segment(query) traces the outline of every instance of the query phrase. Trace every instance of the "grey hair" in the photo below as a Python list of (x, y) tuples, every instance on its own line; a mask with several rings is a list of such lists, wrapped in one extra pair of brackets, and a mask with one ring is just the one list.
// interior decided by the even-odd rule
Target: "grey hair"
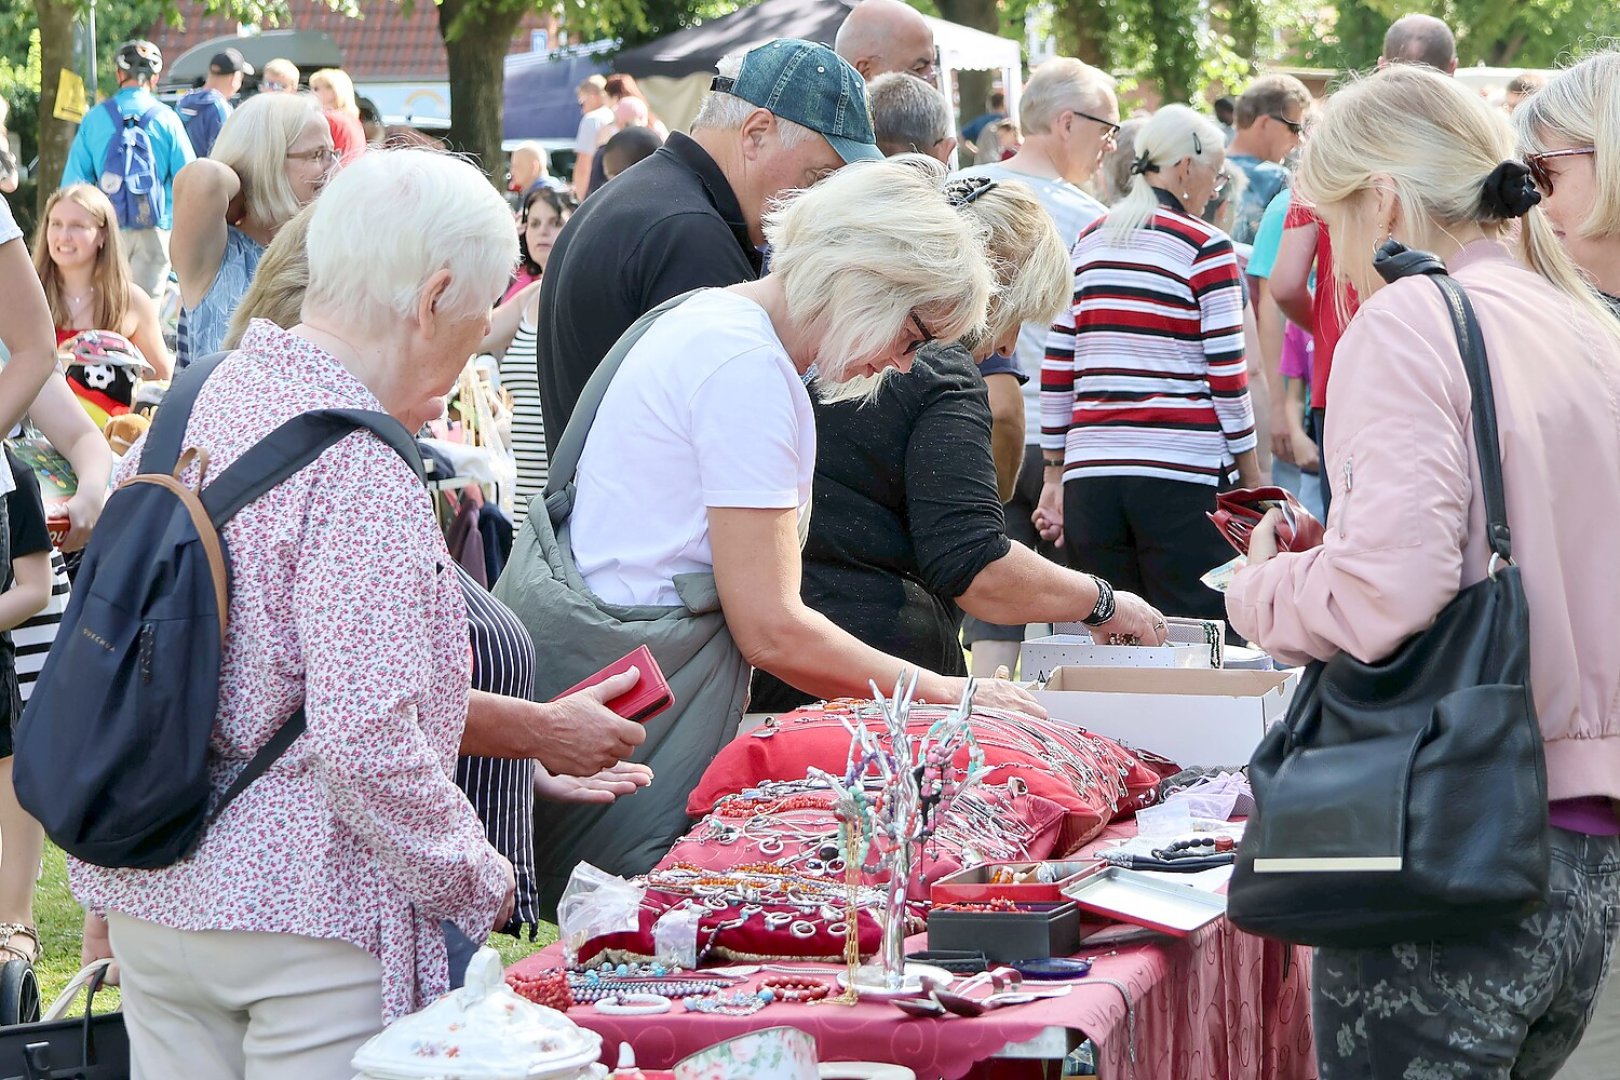
[(1063, 111), (1071, 109), (1100, 110), (1114, 97), (1115, 79), (1097, 68), (1071, 57), (1055, 57), (1040, 64), (1034, 71), (1026, 85), (1019, 107), (1019, 117), (1022, 131), (1026, 136), (1048, 132)]
[[(737, 96), (719, 91), (710, 91), (704, 98), (697, 115), (690, 125), (691, 132), (706, 129), (721, 131), (735, 131), (741, 128), (749, 115), (759, 107)], [(818, 134), (795, 122), (776, 116), (776, 123), (782, 150), (792, 150)], [(717, 65), (717, 72), (720, 77), (734, 79), (739, 75), (745, 53), (734, 53), (723, 57)]]
[[(1188, 157), (1201, 164), (1217, 163), (1225, 153), (1225, 136), (1214, 120), (1184, 105), (1173, 104), (1162, 107), (1138, 132), (1136, 138), (1137, 160), (1158, 171), (1167, 172)], [(1152, 218), (1158, 207), (1158, 198), (1146, 173), (1139, 171), (1132, 175), (1128, 192), (1109, 213), (1105, 226), (1109, 231), (1124, 232), (1140, 228)]]
[(988, 227), (953, 208), (943, 192), (945, 170), (940, 163), (918, 154), (905, 156), (847, 166), (796, 197), (778, 203), (765, 218), (765, 235), (772, 248), (772, 274), (782, 280), (790, 318), (799, 326), (815, 327), (821, 338), (816, 360), (818, 382), (834, 386), (849, 381), (852, 372), (890, 349), (916, 316), (940, 341), (953, 341), (983, 328), (988, 304), (997, 287), (987, 256)]
[(948, 105), (941, 91), (909, 74), (896, 72), (883, 75), (872, 81), (867, 88), (877, 145), (886, 156), (909, 152), (923, 153), (951, 135), (951, 119)]

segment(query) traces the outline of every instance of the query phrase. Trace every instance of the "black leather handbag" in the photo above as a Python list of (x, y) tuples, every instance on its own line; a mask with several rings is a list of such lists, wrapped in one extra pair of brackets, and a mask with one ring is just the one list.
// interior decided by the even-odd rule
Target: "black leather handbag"
[(1346, 653), (1308, 667), (1284, 722), (1269, 731), (1248, 767), (1257, 808), (1241, 842), (1229, 891), (1228, 918), (1244, 931), (1293, 943), (1354, 948), (1469, 936), (1521, 919), (1545, 902), (1549, 879), (1548, 799), (1542, 739), (1530, 690), (1528, 613), (1519, 570), (1512, 562), (1491, 380), (1479, 324), (1466, 294), (1435, 257), (1398, 248), (1381, 252), (1380, 271), (1390, 278), (1427, 273), (1446, 297), (1473, 396), (1472, 416), (1492, 552), (1487, 578), (1459, 592), (1432, 624), (1376, 663), (1363, 663)]
[[(98, 962), (80, 972), (40, 1022), (0, 1028), (0, 1080), (131, 1080), (130, 1047), (121, 1012), (94, 1013), (94, 1000), (106, 974), (106, 962)], [(80, 1018), (62, 1018), (81, 987), (87, 990), (84, 1015)]]

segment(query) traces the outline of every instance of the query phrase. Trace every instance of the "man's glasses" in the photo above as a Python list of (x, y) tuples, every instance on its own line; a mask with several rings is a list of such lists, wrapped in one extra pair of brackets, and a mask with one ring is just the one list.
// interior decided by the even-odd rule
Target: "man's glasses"
[(1302, 136), (1304, 132), (1304, 125), (1302, 122), (1291, 120), (1286, 117), (1279, 114), (1267, 114), (1273, 119), (1285, 125), (1294, 136)]
[(1105, 128), (1105, 139), (1115, 139), (1123, 128), (1120, 124), (1077, 110), (1071, 110), (1074, 115), (1098, 124)]
[(915, 340), (909, 343), (903, 351), (903, 355), (911, 356), (928, 344), (937, 339), (922, 322), (916, 313), (913, 311), (908, 313), (909, 320), (919, 336), (919, 340)]
[(1551, 196), (1553, 192), (1553, 181), (1552, 176), (1546, 165), (1549, 160), (1566, 157), (1595, 155), (1595, 147), (1589, 146), (1549, 151), (1530, 155), (1525, 160), (1537, 189), (1545, 196)]

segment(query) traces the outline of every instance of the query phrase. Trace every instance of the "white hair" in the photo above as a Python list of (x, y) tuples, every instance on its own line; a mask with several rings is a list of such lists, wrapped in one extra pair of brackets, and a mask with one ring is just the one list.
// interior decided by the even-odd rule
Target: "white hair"
[(414, 148), (372, 149), (334, 177), (316, 202), (307, 244), (310, 280), (304, 307), (365, 332), (375, 332), (398, 320), (414, 318), (426, 281), (438, 271), (448, 270), (451, 278), (440, 308), (448, 318), (471, 317), (490, 308), (509, 278), (518, 256), (518, 239), (507, 204), (478, 169), (461, 158), (434, 150)]
[[(735, 131), (741, 128), (749, 115), (759, 107), (735, 95), (711, 90), (705, 97), (696, 116), (690, 126), (691, 132), (706, 129), (722, 131)], [(779, 139), (782, 149), (791, 150), (816, 137), (817, 133), (795, 122), (776, 116)], [(740, 73), (745, 53), (734, 53), (724, 57), (717, 63), (717, 74), (723, 78), (736, 79)]]
[(772, 250), (772, 273), (783, 282), (790, 318), (798, 325), (816, 328), (821, 342), (816, 361), (818, 381), (831, 385), (848, 381), (852, 370), (887, 352), (903, 334), (915, 332), (910, 321), (915, 315), (938, 341), (954, 341), (981, 328), (995, 285), (986, 252), (987, 230), (978, 220), (953, 208), (943, 193), (944, 167), (918, 154), (847, 166), (793, 199), (779, 203), (767, 215), (763, 229)]
[(1022, 131), (1026, 136), (1047, 133), (1063, 111), (1076, 109), (1099, 110), (1105, 107), (1115, 93), (1115, 81), (1112, 76), (1078, 59), (1067, 57), (1054, 57), (1040, 64), (1031, 75), (1019, 103), (1019, 118)]
[[(1225, 135), (1212, 119), (1182, 104), (1165, 105), (1137, 131), (1135, 145), (1138, 163), (1162, 175), (1189, 157), (1200, 164), (1215, 164), (1225, 155)], [(1158, 198), (1146, 172), (1136, 171), (1131, 177), (1127, 193), (1109, 213), (1104, 227), (1112, 231), (1123, 232), (1140, 228), (1152, 218), (1158, 207)]]

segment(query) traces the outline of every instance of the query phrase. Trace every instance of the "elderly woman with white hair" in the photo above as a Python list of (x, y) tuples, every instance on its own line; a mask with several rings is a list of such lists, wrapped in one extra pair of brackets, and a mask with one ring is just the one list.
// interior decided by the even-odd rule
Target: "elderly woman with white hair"
[[(346, 1076), (353, 1051), (386, 1022), (422, 1006), (447, 988), (443, 919), (477, 941), (507, 917), (515, 879), (452, 777), (469, 699), (467, 608), (428, 497), (411, 467), (377, 437), (359, 430), (244, 509), (224, 527), (234, 579), (212, 750), (221, 789), (302, 704), (308, 728), (212, 825), (194, 856), (159, 870), (71, 866), (75, 894), (89, 909), (107, 912), (136, 1077)], [(184, 444), (204, 450), (213, 478), (282, 422), (311, 409), (381, 410), (412, 430), (436, 416), (479, 340), (517, 254), (509, 209), (480, 172), (456, 158), (417, 149), (369, 154), (335, 181), (315, 210), (308, 241), (309, 281), (300, 323), (289, 330), (256, 320), (236, 351), (212, 369), (191, 413)], [(121, 479), (137, 471), (139, 447), (126, 458)], [(180, 478), (190, 486), (202, 480), (195, 463)]]
[(1072, 249), (1073, 301), (1052, 327), (1042, 368), (1043, 490), (1035, 518), (1044, 538), (1064, 544), (1071, 565), (1102, 575), (1174, 615), (1223, 618), (1222, 596), (1204, 586), (1199, 577), (1232, 557), (1224, 541), (1204, 516), (1215, 509), (1216, 491), (1234, 482), (1249, 488), (1261, 486), (1255, 418), (1248, 387), (1241, 280), (1231, 239), (1200, 217), (1225, 183), (1225, 137), (1213, 121), (1182, 105), (1165, 106), (1138, 131), (1129, 194), (1083, 232)]
[[(927, 670), (861, 642), (801, 601), (800, 543), (809, 508), (818, 445), (810, 385), (831, 389), (862, 376), (907, 372), (924, 345), (957, 339), (981, 326), (996, 281), (985, 257), (985, 227), (949, 203), (940, 165), (916, 159), (849, 166), (770, 213), (764, 229), (772, 250), (772, 273), (756, 282), (696, 291), (654, 309), (627, 332), (593, 377), (553, 458), (546, 514), (531, 513), (497, 595), (516, 610), (537, 640), (540, 695), (560, 690), (646, 641), (670, 680), (676, 706), (648, 722), (648, 739), (636, 754), (658, 777), (649, 791), (608, 808), (549, 808), (535, 820), (543, 902), (553, 902), (580, 859), (622, 874), (647, 870), (686, 828), (685, 802), (709, 760), (737, 731), (752, 666), (818, 697), (870, 696), (869, 681), (890, 689), (907, 669), (919, 674), (918, 697), (939, 703), (959, 700), (966, 680)], [(1043, 714), (1032, 698), (1008, 682), (981, 683), (978, 701)]]
[(175, 177), (174, 224), (169, 253), (180, 284), (182, 305), (176, 361), (177, 370), (221, 348), (234, 309), (248, 289), (263, 252), (280, 228), (318, 195), (337, 161), (329, 130), (313, 96), (296, 94), (260, 94), (248, 100), (227, 119), (209, 156), (187, 164)]

